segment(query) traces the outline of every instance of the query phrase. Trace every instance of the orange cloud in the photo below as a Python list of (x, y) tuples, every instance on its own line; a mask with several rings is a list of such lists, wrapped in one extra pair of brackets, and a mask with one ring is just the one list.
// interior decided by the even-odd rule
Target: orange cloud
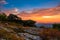
[[(40, 23), (60, 23), (60, 7), (55, 7), (55, 8), (48, 8), (48, 9), (37, 9), (37, 10), (28, 11), (26, 12), (26, 11), (20, 12), (20, 14), (17, 9), (13, 10), (13, 11), (8, 11), (6, 13), (11, 13), (12, 12), (12, 13), (15, 13), (15, 11), (18, 16), (21, 17), (23, 20), (29, 20), (30, 19), (30, 20), (33, 20), (37, 22), (40, 22)], [(19, 13), (19, 14), (18, 14)]]
[(42, 23), (59, 23), (60, 21), (60, 7), (56, 7), (56, 8), (45, 9), (34, 11), (33, 12), (28, 14), (29, 13), (21, 13), (19, 16), (24, 20), (28, 20), (29, 19)]

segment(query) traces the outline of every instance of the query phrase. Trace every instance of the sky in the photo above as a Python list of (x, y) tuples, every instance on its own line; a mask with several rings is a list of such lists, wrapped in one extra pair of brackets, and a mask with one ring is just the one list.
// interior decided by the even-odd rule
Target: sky
[[(19, 17), (21, 17), (23, 20), (30, 20), (30, 19), (40, 23), (60, 23), (60, 0), (0, 0), (0, 11), (2, 9), (2, 10), (8, 10), (6, 12), (7, 13), (7, 16), (9, 13), (18, 14)], [(23, 11), (20, 15), (20, 11)], [(59, 5), (59, 7), (57, 7)], [(29, 10), (28, 12), (27, 10)], [(25, 14), (28, 13), (28, 14)], [(33, 10), (33, 9), (35, 9)], [(36, 10), (36, 9), (38, 9)], [(27, 12), (25, 13), (25, 12)], [(40, 9), (40, 10), (39, 9)], [(26, 11), (25, 11), (26, 10)], [(25, 11), (25, 12), (24, 12)]]
[(0, 4), (2, 2), (3, 5), (4, 3), (3, 7), (4, 9), (8, 9), (17, 8), (21, 10), (27, 10), (36, 9), (45, 8), (49, 8), (57, 6), (60, 2), (60, 0), (2, 0), (1, 2), (0, 0)]

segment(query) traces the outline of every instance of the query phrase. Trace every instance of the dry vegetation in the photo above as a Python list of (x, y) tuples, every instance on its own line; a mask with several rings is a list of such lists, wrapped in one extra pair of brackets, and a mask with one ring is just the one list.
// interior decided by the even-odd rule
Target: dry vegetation
[[(32, 27), (24, 27), (22, 25), (19, 24), (16, 24), (16, 23), (2, 23), (2, 22), (0, 22), (0, 39), (6, 39), (6, 40), (26, 40), (24, 39), (26, 37), (20, 36), (18, 33), (29, 33), (25, 31), (25, 32), (24, 32), (24, 30), (33, 30), (31, 32), (29, 32), (30, 34), (33, 34), (33, 33), (31, 33), (31, 32), (35, 31), (36, 33), (39, 33), (37, 35), (39, 35), (42, 38), (42, 40), (54, 40), (57, 39), (57, 40), (60, 40), (60, 31), (58, 31), (57, 29), (50, 29), (50, 28), (40, 28), (40, 29), (36, 30), (37, 28), (36, 29), (32, 29), (35, 28), (35, 27), (32, 28)], [(32, 40), (31, 38), (30, 40)], [(15, 30), (15, 29), (17, 29)], [(34, 35), (35, 35), (35, 34)]]

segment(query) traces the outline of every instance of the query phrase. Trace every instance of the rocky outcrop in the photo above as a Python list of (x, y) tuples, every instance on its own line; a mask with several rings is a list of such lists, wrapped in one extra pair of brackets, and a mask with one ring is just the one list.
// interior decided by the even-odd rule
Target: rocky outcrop
[(2, 22), (0, 25), (0, 40), (60, 40), (60, 31), (59, 31), (56, 29), (43, 28), (39, 28), (31, 27), (24, 27), (20, 25), (18, 26), (17, 24), (17, 27), (15, 23), (15, 25), (12, 25), (12, 23), (7, 25), (6, 27), (5, 22), (3, 26)]

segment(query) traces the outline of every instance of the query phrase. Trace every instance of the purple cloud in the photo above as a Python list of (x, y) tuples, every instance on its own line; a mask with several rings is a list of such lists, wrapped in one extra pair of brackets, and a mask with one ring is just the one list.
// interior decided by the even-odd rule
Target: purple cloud
[(9, 4), (5, 1), (7, 0), (0, 0), (0, 4)]

